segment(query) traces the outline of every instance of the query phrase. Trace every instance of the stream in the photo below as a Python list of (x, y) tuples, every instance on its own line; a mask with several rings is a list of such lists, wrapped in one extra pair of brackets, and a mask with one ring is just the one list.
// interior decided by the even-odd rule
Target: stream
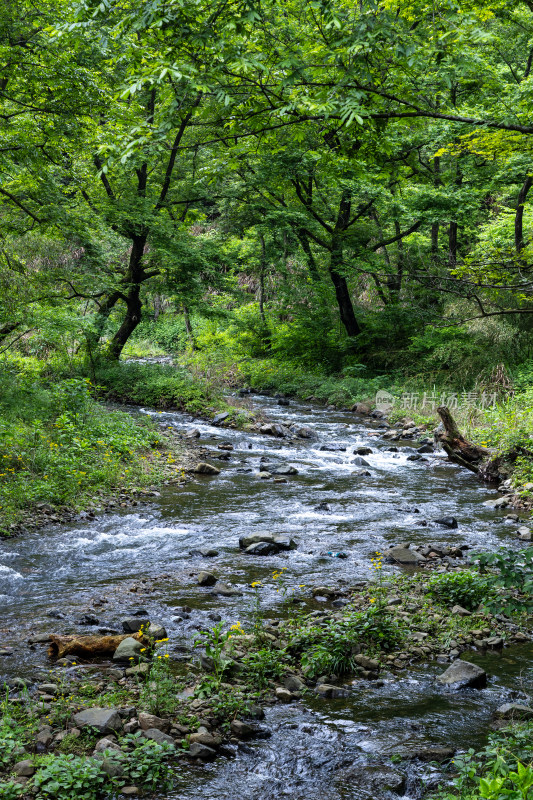
[[(208, 462), (221, 467), (219, 476), (198, 476), (183, 486), (167, 485), (145, 505), (111, 509), (75, 523), (55, 525), (0, 543), (0, 593), (2, 645), (14, 647), (14, 656), (0, 656), (0, 679), (38, 675), (47, 663), (43, 645), (27, 645), (35, 632), (91, 633), (103, 628), (121, 630), (121, 620), (142, 608), (168, 628), (171, 655), (185, 662), (190, 657), (184, 645), (219, 615), (229, 624), (249, 619), (254, 599), (251, 581), (263, 581), (262, 602), (266, 615), (275, 614), (280, 601), (271, 573), (284, 567), (287, 586), (350, 585), (371, 578), (370, 557), (400, 542), (454, 546), (467, 544), (478, 551), (516, 545), (516, 528), (504, 515), (481, 504), (496, 493), (437, 453), (412, 462), (415, 442), (383, 440), (379, 420), (362, 421), (351, 413), (325, 409), (294, 401), (287, 407), (278, 405), (276, 399), (254, 395), (250, 403), (273, 421), (309, 426), (318, 438), (287, 440), (213, 426), (178, 412), (135, 411), (154, 416), (159, 424), (185, 432), (198, 427)], [(371, 797), (354, 776), (361, 765), (390, 764), (390, 754), (410, 755), (427, 746), (480, 747), (485, 742), (494, 708), (533, 689), (533, 646), (528, 644), (494, 653), (470, 653), (463, 656), (483, 666), (490, 675), (487, 689), (450, 692), (433, 680), (445, 667), (438, 663), (411, 667), (400, 677), (384, 673), (382, 681), (356, 681), (351, 697), (334, 700), (316, 699), (267, 708), (265, 722), (273, 737), (241, 746), (235, 759), (219, 758), (211, 764), (184, 770), (178, 791), (164, 796), (170, 800), (231, 800), (251, 796), (267, 800), (282, 797), (304, 800), (353, 800)], [(288, 535), (298, 542), (297, 550), (266, 557), (251, 557), (239, 549), (239, 536), (256, 532)], [(440, 773), (418, 760), (398, 768), (407, 774), (405, 800), (421, 796), (421, 786), (438, 784)], [(195, 575), (205, 568), (241, 592), (233, 597), (213, 596), (208, 588), (198, 588)], [(292, 463), (299, 471), (282, 483), (258, 478), (260, 459), (272, 466)], [(370, 475), (356, 475), (353, 450), (364, 445), (374, 451), (365, 457)], [(435, 519), (454, 515), (460, 524), (455, 530), (437, 525)], [(190, 552), (213, 547), (219, 555), (208, 558)], [(227, 461), (218, 445), (224, 441), (234, 446)], [(308, 610), (323, 608), (327, 601), (308, 599)], [(91, 614), (98, 621), (80, 627), (83, 614)], [(384, 565), (385, 572), (401, 568)]]

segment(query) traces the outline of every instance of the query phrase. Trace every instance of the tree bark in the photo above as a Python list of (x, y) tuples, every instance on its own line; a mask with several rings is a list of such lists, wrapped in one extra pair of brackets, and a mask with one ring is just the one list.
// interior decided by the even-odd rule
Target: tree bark
[(335, 226), (331, 236), (329, 271), (335, 290), (341, 321), (349, 337), (354, 337), (361, 333), (362, 329), (359, 324), (355, 315), (346, 279), (341, 273), (343, 266), (343, 235), (349, 224), (351, 207), (351, 201), (349, 193), (345, 190), (342, 194)]
[(524, 204), (530, 189), (533, 183), (533, 176), (528, 176), (525, 181), (520, 190), (517, 201), (517, 208), (515, 216), (515, 247), (518, 254), (526, 244), (523, 237), (523, 222)]

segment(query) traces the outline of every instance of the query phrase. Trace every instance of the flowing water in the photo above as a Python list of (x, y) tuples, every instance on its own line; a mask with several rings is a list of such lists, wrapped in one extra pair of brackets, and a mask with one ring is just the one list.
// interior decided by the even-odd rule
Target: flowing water
[[(140, 411), (155, 416), (160, 425), (183, 431), (198, 428), (210, 462), (221, 466), (220, 476), (200, 476), (183, 486), (167, 485), (150, 504), (102, 513), (93, 520), (53, 526), (0, 544), (0, 602), (2, 606), (2, 645), (15, 645), (15, 656), (0, 657), (0, 678), (34, 673), (46, 661), (41, 644), (28, 647), (27, 638), (37, 632), (92, 632), (103, 627), (120, 629), (120, 619), (141, 607), (166, 625), (176, 658), (187, 659), (184, 644), (200, 629), (213, 625), (214, 611), (230, 624), (248, 618), (255, 598), (249, 583), (262, 580), (262, 605), (274, 613), (280, 601), (271, 572), (285, 566), (287, 584), (325, 585), (369, 579), (371, 555), (397, 543), (465, 545), (484, 550), (516, 545), (515, 525), (481, 504), (495, 493), (478, 482), (474, 476), (446, 462), (440, 453), (409, 462), (413, 442), (392, 443), (382, 439), (379, 422), (363, 423), (352, 414), (292, 402), (289, 407), (279, 406), (273, 398), (253, 397), (253, 405), (272, 419), (287, 424), (308, 425), (318, 438), (288, 442), (272, 437), (218, 428), (180, 413)], [(206, 800), (234, 800), (241, 797), (349, 800), (366, 796), (349, 770), (397, 753), (407, 754), (430, 744), (465, 748), (482, 744), (495, 706), (532, 689), (533, 649), (528, 645), (495, 655), (472, 655), (491, 675), (487, 690), (452, 693), (436, 686), (433, 678), (444, 668), (438, 664), (411, 668), (403, 677), (385, 676), (381, 681), (355, 683), (353, 695), (342, 700), (317, 700), (269, 709), (266, 722), (273, 737), (240, 748), (236, 758), (189, 770), (173, 800), (189, 800), (201, 793)], [(298, 542), (298, 550), (269, 557), (249, 557), (239, 550), (238, 537), (254, 532), (290, 535)], [(200, 569), (210, 569), (241, 592), (233, 597), (216, 597), (196, 585), (195, 576)], [(272, 466), (292, 463), (299, 471), (284, 484), (258, 478), (261, 459)], [(418, 796), (421, 777), (430, 783), (437, 778), (431, 767), (410, 770), (405, 797)], [(370, 476), (356, 475), (353, 450), (362, 445), (373, 449), (365, 458)], [(433, 521), (444, 516), (456, 516), (458, 529), (443, 528)], [(219, 551), (214, 559), (190, 554), (202, 547)], [(220, 459), (219, 443), (232, 443), (229, 461)], [(80, 628), (80, 617), (89, 611), (99, 622)], [(194, 610), (189, 614), (178, 611), (186, 604)], [(320, 608), (320, 601), (308, 601), (309, 608)]]

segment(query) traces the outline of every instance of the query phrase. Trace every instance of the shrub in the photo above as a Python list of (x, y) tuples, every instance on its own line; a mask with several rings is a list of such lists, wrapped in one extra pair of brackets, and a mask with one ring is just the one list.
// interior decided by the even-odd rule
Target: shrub
[(477, 608), (482, 601), (486, 601), (491, 595), (491, 581), (475, 572), (466, 570), (458, 572), (435, 576), (428, 583), (428, 593), (443, 604), (450, 607), (457, 604), (471, 611)]

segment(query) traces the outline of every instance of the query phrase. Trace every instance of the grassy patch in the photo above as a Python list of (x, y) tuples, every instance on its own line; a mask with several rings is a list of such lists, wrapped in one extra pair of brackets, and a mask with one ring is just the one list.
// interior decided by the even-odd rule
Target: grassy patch
[(106, 410), (92, 398), (96, 388), (88, 380), (79, 378), (59, 379), (3, 364), (0, 377), (4, 389), (0, 398), (0, 533), (6, 533), (32, 510), (43, 504), (51, 507), (80, 509), (96, 498), (116, 493), (117, 489), (129, 489), (151, 485), (175, 468), (176, 457), (168, 449), (170, 442), (148, 419), (133, 419), (128, 413)]

